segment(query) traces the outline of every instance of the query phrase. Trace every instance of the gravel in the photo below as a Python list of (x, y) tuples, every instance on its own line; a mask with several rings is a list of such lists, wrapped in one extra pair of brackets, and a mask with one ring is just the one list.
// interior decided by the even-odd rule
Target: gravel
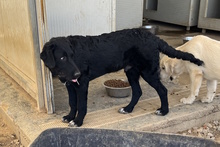
[(7, 125), (8, 124), (4, 123), (2, 118), (0, 115), (0, 147), (23, 147), (23, 146), (20, 142), (19, 140), (13, 132)]
[(220, 142), (220, 120), (217, 120), (213, 121), (206, 123), (199, 127), (194, 127), (190, 129), (180, 132), (177, 133), (179, 134), (193, 136), (201, 137), (201, 138), (214, 140), (215, 141)]

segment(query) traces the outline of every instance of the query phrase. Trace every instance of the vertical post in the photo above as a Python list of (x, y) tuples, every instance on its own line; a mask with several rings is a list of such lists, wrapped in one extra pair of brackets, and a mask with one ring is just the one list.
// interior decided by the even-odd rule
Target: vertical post
[[(52, 76), (50, 72), (42, 63), (42, 61), (40, 61), (42, 65), (40, 69), (42, 74), (42, 79), (40, 79), (42, 82), (43, 86), (45, 106), (47, 110), (47, 113), (50, 114), (54, 113), (55, 110), (54, 97), (53, 85)], [(45, 2), (44, 0), (37, 0), (35, 1), (37, 17), (38, 30), (39, 38), (38, 37), (39, 43), (39, 53), (41, 52), (44, 44), (49, 40), (48, 33), (46, 17)], [(38, 59), (40, 60), (40, 58)]]
[(34, 1), (30, 0), (28, 1), (30, 16), (30, 21), (32, 32), (33, 43), (34, 49), (34, 63), (36, 74), (37, 93), (36, 91), (37, 98), (36, 96), (38, 109), (40, 111), (45, 111), (44, 91), (42, 80), (43, 79), (41, 67), (40, 54), (39, 36), (38, 31), (37, 19), (36, 6)]

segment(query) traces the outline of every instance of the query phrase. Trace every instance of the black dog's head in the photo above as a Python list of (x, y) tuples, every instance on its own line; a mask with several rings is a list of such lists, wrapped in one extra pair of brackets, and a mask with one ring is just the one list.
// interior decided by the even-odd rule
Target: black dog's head
[(50, 70), (53, 74), (54, 75), (58, 75), (59, 77), (64, 78), (68, 81), (76, 81), (80, 76), (81, 75), (80, 71), (74, 62), (74, 53), (72, 49), (71, 50), (71, 45), (69, 41), (64, 37), (59, 37), (57, 38), (53, 38), (48, 42), (44, 45), (42, 53), (41, 52), (40, 57), (44, 62), (44, 63)]

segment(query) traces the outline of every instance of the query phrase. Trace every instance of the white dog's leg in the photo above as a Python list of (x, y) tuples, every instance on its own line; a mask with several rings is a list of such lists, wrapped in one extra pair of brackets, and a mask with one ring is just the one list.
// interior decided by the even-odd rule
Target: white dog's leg
[(201, 99), (201, 102), (205, 103), (205, 102), (209, 103), (212, 102), (214, 97), (215, 97), (217, 86), (217, 80), (207, 80), (207, 96)]
[(183, 98), (179, 101), (185, 104), (192, 104), (198, 95), (199, 94), (199, 90), (201, 86), (203, 77), (202, 73), (199, 71), (192, 71), (194, 72), (189, 72), (190, 74), (191, 85), (189, 86), (191, 86), (190, 95), (189, 94), (188, 98)]

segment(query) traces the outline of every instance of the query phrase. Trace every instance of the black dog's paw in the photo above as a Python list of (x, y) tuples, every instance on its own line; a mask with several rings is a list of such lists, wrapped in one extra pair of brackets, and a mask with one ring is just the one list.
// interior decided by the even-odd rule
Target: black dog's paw
[(119, 109), (118, 112), (122, 114), (125, 114), (130, 113), (134, 110), (132, 109), (134, 108), (130, 109), (126, 107), (123, 107)]
[(121, 108), (117, 111), (122, 114), (126, 114), (129, 113), (125, 111), (124, 108)]
[(169, 111), (169, 109), (162, 110), (164, 109), (160, 108), (156, 110), (155, 113), (157, 115), (163, 116), (167, 114)]
[(73, 120), (69, 122), (68, 126), (71, 127), (78, 127), (78, 125), (73, 121), (75, 120)]
[(67, 123), (68, 123), (73, 120), (74, 120), (75, 117), (68, 115), (64, 116), (63, 115), (62, 122)]
[(78, 120), (74, 120), (70, 121), (68, 126), (71, 127), (78, 127), (82, 126), (83, 122)]

